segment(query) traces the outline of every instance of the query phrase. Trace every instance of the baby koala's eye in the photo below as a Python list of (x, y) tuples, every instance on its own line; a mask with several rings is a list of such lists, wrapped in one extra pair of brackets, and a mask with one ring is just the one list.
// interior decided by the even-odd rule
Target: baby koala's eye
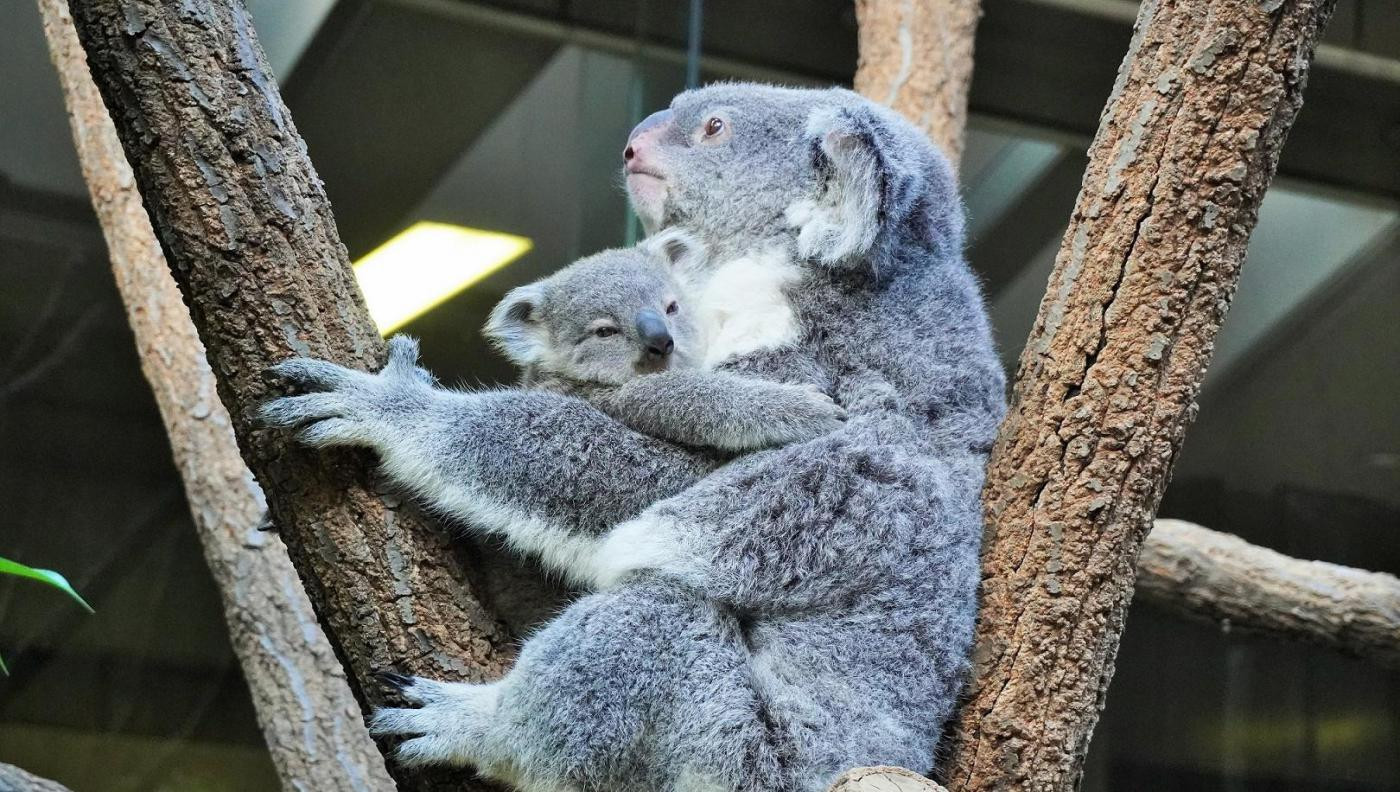
[(716, 116), (708, 119), (704, 125), (704, 132), (706, 137), (714, 137), (718, 135), (724, 130), (725, 124), (723, 119)]
[(667, 315), (673, 315), (677, 313), (679, 309), (679, 304), (675, 301), (671, 301), (666, 307), (665, 311)]
[(619, 332), (618, 328), (606, 325), (598, 327), (594, 331), (595, 337), (604, 338), (615, 335)]

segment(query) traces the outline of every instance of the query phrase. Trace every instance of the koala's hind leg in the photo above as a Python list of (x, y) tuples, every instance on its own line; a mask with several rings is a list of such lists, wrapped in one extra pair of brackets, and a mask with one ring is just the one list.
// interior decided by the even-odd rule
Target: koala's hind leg
[(422, 703), (417, 709), (380, 710), (372, 723), (376, 733), (410, 736), (398, 751), (402, 762), (468, 764), (530, 792), (604, 789), (623, 792), (778, 792), (784, 789), (778, 742), (752, 689), (747, 653), (732, 619), (690, 590), (659, 580), (633, 581), (580, 599), (526, 642), (517, 665), (503, 680), (487, 685), (460, 685), (401, 679), (407, 696)]

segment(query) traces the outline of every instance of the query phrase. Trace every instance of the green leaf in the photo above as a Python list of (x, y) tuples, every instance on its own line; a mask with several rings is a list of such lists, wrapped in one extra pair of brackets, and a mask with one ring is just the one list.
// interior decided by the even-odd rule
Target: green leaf
[(4, 574), (26, 578), (38, 581), (65, 592), (81, 606), (90, 613), (95, 612), (72, 587), (60, 573), (51, 570), (37, 569), (0, 557), (0, 574)]
[(3, 674), (5, 676), (9, 676), (7, 667), (5, 665), (2, 658), (0, 658), (0, 674)]

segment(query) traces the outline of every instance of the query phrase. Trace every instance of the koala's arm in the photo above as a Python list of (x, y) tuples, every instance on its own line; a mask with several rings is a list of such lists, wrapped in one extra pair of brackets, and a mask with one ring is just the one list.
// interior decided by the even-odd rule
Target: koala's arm
[(608, 530), (659, 500), (682, 491), (715, 468), (714, 457), (631, 430), (584, 401), (562, 394), (531, 390), (456, 392), (434, 387), (426, 373), (416, 367), (416, 344), (400, 336), (391, 341), (390, 362), (381, 373), (371, 374), (308, 358), (291, 359), (273, 371), (308, 393), (274, 399), (262, 409), (266, 424), (299, 428), (299, 439), (312, 446), (364, 446), (379, 454), (386, 476), (434, 509), (464, 522), (472, 529), (498, 534), (519, 551), (535, 555), (576, 581), (597, 579), (597, 547)]
[(815, 385), (786, 383), (725, 371), (674, 370), (638, 377), (618, 387), (590, 394), (589, 398), (605, 412), (630, 427), (651, 436), (691, 446), (712, 448), (729, 453), (743, 453), (808, 440), (841, 428), (846, 412)]

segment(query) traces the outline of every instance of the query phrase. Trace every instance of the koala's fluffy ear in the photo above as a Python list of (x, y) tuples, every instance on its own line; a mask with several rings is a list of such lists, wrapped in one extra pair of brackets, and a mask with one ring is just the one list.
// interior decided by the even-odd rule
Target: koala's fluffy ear
[(798, 231), (798, 255), (832, 267), (877, 258), (882, 245), (897, 244), (893, 238), (907, 232), (942, 247), (962, 248), (962, 210), (950, 165), (924, 134), (891, 111), (869, 104), (817, 107), (808, 116), (805, 132), (818, 165), (826, 176), (821, 194), (794, 202), (786, 211), (787, 222)]
[(502, 354), (518, 366), (525, 367), (539, 362), (544, 352), (548, 340), (540, 313), (544, 300), (544, 287), (539, 283), (533, 283), (511, 290), (491, 312), (483, 333)]
[(641, 242), (640, 247), (669, 261), (674, 270), (685, 271), (698, 267), (705, 259), (707, 252), (705, 245), (697, 238), (679, 228), (670, 228), (654, 234)]

